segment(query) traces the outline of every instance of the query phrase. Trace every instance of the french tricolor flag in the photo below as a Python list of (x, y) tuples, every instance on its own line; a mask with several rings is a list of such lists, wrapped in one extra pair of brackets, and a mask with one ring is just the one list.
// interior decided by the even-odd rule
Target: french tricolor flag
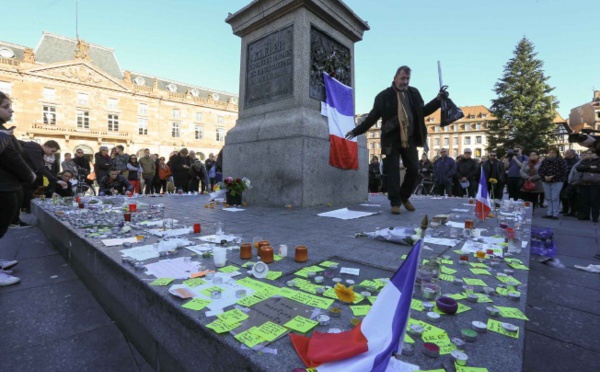
[(330, 158), (329, 162), (332, 166), (344, 169), (358, 169), (358, 148), (356, 139), (349, 140), (345, 139), (346, 133), (355, 128), (354, 119), (354, 104), (352, 88), (343, 84), (326, 73), (324, 73), (324, 78), (326, 94), (326, 100), (323, 114), (325, 114), (328, 118), (330, 138)]
[(401, 349), (405, 331), (409, 317), (411, 302), (420, 255), (422, 240), (419, 240), (411, 250), (405, 260), (380, 293), (372, 307), (362, 322), (350, 331), (335, 334), (314, 332), (311, 338), (294, 334), (290, 334), (293, 345), (303, 362), (310, 368), (317, 367), (317, 372), (345, 372), (386, 371), (392, 355)]
[(491, 205), (487, 188), (487, 185), (485, 173), (481, 168), (481, 173), (479, 185), (478, 190), (476, 197), (475, 214), (478, 219), (485, 220), (491, 211)]

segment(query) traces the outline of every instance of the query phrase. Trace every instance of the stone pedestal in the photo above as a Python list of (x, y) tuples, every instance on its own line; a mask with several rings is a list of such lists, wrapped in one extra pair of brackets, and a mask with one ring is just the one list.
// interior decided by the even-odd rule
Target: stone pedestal
[(342, 170), (329, 165), (329, 132), (327, 118), (320, 114), (321, 102), (324, 98), (322, 70), (332, 74), (347, 85), (354, 86), (354, 43), (361, 40), (363, 32), (369, 27), (343, 3), (337, 0), (262, 0), (253, 2), (225, 20), (232, 26), (234, 34), (242, 38), (239, 115), (236, 126), (228, 132), (223, 153), (223, 173), (225, 177), (248, 177), (255, 187), (244, 194), (250, 204), (312, 206), (330, 203), (337, 204), (355, 203), (366, 200), (368, 192), (368, 154), (365, 137), (359, 137), (359, 170)]

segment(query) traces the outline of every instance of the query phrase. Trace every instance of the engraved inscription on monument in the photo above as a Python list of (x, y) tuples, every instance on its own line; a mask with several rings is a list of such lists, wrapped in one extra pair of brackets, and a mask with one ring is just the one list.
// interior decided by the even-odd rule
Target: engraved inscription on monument
[(288, 26), (248, 45), (246, 83), (245, 106), (246, 108), (289, 97), (293, 95), (293, 26)]
[(309, 96), (321, 101), (325, 101), (325, 92), (323, 72), (326, 72), (344, 84), (351, 86), (351, 71), (350, 50), (333, 38), (313, 26), (311, 29), (311, 48), (310, 75)]

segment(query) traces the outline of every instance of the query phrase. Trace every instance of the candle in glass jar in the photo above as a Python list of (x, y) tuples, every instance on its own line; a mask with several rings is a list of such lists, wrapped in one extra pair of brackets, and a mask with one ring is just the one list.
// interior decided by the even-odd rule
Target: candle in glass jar
[(479, 259), (484, 259), (486, 256), (486, 252), (484, 251), (477, 251), (476, 253), (476, 257)]
[(256, 246), (258, 255), (261, 256), (261, 248), (263, 247), (270, 246), (270, 242), (265, 240), (259, 240)]
[(465, 254), (461, 254), (459, 257), (459, 259), (461, 263), (465, 263), (469, 261), (469, 256)]
[(474, 224), (473, 220), (465, 220), (465, 229), (472, 229), (474, 228)]
[(307, 247), (305, 246), (300, 245), (295, 247), (295, 261), (298, 262), (305, 262), (308, 260), (308, 256)]
[(274, 260), (274, 255), (273, 248), (269, 246), (264, 246), (260, 248), (261, 252), (260, 256), (262, 261), (267, 264), (272, 263)]
[(124, 220), (128, 222), (132, 221), (131, 220), (131, 214), (129, 213), (125, 213), (124, 216)]
[(246, 260), (251, 259), (252, 257), (252, 247), (250, 243), (242, 243), (240, 246), (240, 258)]

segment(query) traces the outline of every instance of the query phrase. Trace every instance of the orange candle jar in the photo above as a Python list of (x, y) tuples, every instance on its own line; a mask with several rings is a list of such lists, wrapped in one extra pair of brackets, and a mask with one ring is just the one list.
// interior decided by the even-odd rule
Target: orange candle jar
[(259, 241), (256, 247), (257, 249), (257, 253), (260, 257), (261, 253), (261, 248), (263, 247), (270, 246), (270, 242), (265, 240), (260, 240), (262, 241)]
[(308, 260), (308, 256), (307, 247), (305, 246), (300, 245), (295, 247), (295, 261), (298, 262), (305, 262)]
[(260, 252), (261, 260), (262, 261), (267, 264), (272, 263), (274, 260), (274, 255), (273, 248), (269, 246), (264, 246), (260, 248)]
[(246, 260), (251, 259), (252, 257), (252, 247), (251, 243), (242, 243), (240, 246), (240, 258)]
[(465, 220), (465, 229), (473, 229), (474, 227), (474, 221), (472, 220)]

